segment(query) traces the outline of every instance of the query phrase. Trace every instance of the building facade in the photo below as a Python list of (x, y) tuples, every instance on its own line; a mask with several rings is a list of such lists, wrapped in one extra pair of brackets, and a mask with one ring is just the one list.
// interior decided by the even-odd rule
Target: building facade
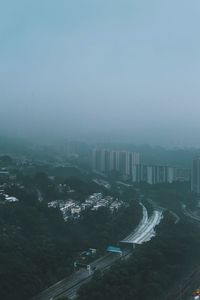
[(140, 165), (135, 165), (132, 170), (133, 170), (132, 177), (132, 181), (136, 183), (145, 182), (149, 184), (167, 183), (171, 183), (175, 181), (175, 176), (174, 169), (173, 167), (165, 166), (150, 165), (146, 165), (138, 164)]
[(118, 171), (123, 175), (130, 177), (132, 176), (132, 170), (134, 166), (140, 163), (140, 157), (139, 153), (126, 151), (117, 151), (105, 149), (95, 149), (93, 150), (92, 159), (92, 165), (93, 171), (105, 173), (112, 171)]
[[(176, 181), (190, 181), (191, 173), (189, 169), (169, 166), (163, 165), (148, 165), (140, 163), (140, 154), (136, 152), (124, 151), (120, 151), (105, 149), (97, 149), (99, 148), (93, 150), (92, 158), (92, 162), (93, 172), (108, 173), (112, 171), (117, 171), (127, 179), (131, 179), (133, 183), (139, 183), (144, 182), (149, 184), (153, 184), (172, 183)], [(193, 161), (192, 191), (200, 194), (200, 158)]]
[(192, 165), (191, 182), (191, 191), (196, 194), (200, 195), (200, 157), (193, 159)]

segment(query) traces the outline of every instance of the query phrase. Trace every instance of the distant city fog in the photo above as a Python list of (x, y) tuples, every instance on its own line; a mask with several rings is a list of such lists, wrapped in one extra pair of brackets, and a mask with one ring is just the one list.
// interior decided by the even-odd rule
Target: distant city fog
[(199, 49), (200, 51), (199, 26), (200, 3), (196, 0), (191, 2), (178, 0), (174, 1), (114, 1), (88, 1), (39, 1), (29, 2), (20, 0), (3, 2), (0, 13), (0, 36), (1, 40), (0, 55), (0, 108), (1, 112), (0, 125), (0, 135), (8, 135), (46, 141), (67, 137), (131, 142), (179, 146), (191, 145), (200, 146), (199, 135), (200, 86), (199, 84), (200, 70)]

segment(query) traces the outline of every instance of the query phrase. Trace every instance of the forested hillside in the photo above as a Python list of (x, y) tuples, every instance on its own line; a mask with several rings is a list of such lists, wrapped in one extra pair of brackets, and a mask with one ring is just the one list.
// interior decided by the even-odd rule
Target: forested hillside
[(92, 281), (81, 288), (79, 292), (79, 300), (108, 300), (112, 299), (119, 300), (146, 300), (148, 295), (148, 300), (159, 300), (163, 299), (171, 289), (178, 284), (184, 274), (188, 272), (192, 268), (200, 263), (199, 253), (200, 249), (200, 245), (199, 228), (187, 221), (181, 221), (177, 224), (174, 223), (174, 218), (169, 214), (167, 214), (161, 225), (157, 228), (157, 236), (150, 242), (137, 247), (130, 260), (123, 262), (111, 268), (109, 272), (103, 275), (97, 272)]
[(0, 289), (1, 299), (6, 300), (18, 300), (27, 299), (41, 290), (69, 274), (73, 269), (73, 263), (78, 253), (90, 247), (97, 248), (99, 253), (105, 250), (106, 246), (111, 243), (115, 243), (137, 225), (141, 216), (141, 208), (137, 203), (133, 202), (129, 207), (125, 206), (117, 212), (112, 213), (106, 208), (99, 209), (98, 211), (85, 211), (79, 220), (64, 222), (61, 212), (55, 208), (48, 208), (46, 203), (39, 203), (34, 192), (25, 192), (18, 196), (20, 201), (15, 203), (8, 203), (0, 204)]

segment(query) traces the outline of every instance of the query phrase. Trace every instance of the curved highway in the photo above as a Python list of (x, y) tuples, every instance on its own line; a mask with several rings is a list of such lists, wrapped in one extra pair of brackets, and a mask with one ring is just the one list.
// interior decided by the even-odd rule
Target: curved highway
[[(62, 296), (66, 296), (70, 299), (76, 299), (76, 294), (81, 285), (89, 281), (95, 270), (105, 271), (107, 269), (117, 261), (121, 259), (125, 259), (130, 256), (131, 250), (129, 249), (124, 249), (122, 255), (122, 256), (112, 253), (110, 253), (102, 257), (91, 263), (91, 272), (89, 275), (88, 271), (84, 270), (83, 269), (73, 273), (72, 275), (64, 279), (50, 287), (33, 298), (31, 300), (55, 300)], [(154, 227), (159, 224), (161, 219), (163, 215), (161, 210), (154, 210), (153, 214), (149, 218), (147, 210), (141, 202), (140, 204), (143, 208), (143, 215), (142, 219), (136, 229), (121, 242), (126, 243), (137, 244), (141, 244), (150, 240), (155, 234)]]
[(163, 217), (163, 212), (161, 209), (157, 209), (153, 211), (153, 214), (149, 217), (146, 209), (142, 203), (139, 203), (142, 205), (143, 209), (143, 217), (140, 223), (136, 229), (129, 235), (124, 239), (121, 241), (122, 243), (137, 244), (141, 244), (148, 241), (154, 236), (155, 236), (155, 228), (160, 222)]

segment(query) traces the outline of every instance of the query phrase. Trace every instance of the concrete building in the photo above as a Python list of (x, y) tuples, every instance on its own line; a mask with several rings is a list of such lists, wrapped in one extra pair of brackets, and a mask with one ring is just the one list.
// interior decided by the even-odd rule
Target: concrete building
[(136, 165), (140, 163), (140, 157), (139, 153), (126, 151), (116, 151), (105, 149), (95, 149), (93, 150), (92, 159), (92, 165), (93, 171), (95, 171), (105, 173), (115, 170), (115, 171), (119, 171), (122, 175), (127, 175), (125, 176), (131, 177), (132, 172), (132, 168)]
[(101, 167), (101, 161), (102, 157), (101, 154), (101, 150), (99, 149), (94, 149), (92, 153), (92, 167), (93, 171), (100, 171)]
[(110, 158), (109, 167), (109, 171), (116, 170), (117, 168), (117, 152), (115, 151), (110, 151)]
[(177, 179), (175, 175), (175, 168), (171, 167), (168, 167), (167, 180), (168, 183), (173, 183), (171, 182), (177, 181)]
[(174, 173), (174, 169), (173, 167), (165, 166), (149, 165), (145, 165), (137, 164), (139, 165), (134, 165), (132, 169), (132, 181), (136, 183), (145, 182), (149, 184), (167, 183), (171, 183), (174, 181), (175, 181)]
[(191, 179), (191, 170), (186, 168), (182, 168), (176, 167), (175, 170), (175, 174), (174, 174), (176, 181), (190, 181)]
[(198, 195), (200, 195), (200, 157), (193, 159), (192, 165), (191, 182), (191, 191)]

